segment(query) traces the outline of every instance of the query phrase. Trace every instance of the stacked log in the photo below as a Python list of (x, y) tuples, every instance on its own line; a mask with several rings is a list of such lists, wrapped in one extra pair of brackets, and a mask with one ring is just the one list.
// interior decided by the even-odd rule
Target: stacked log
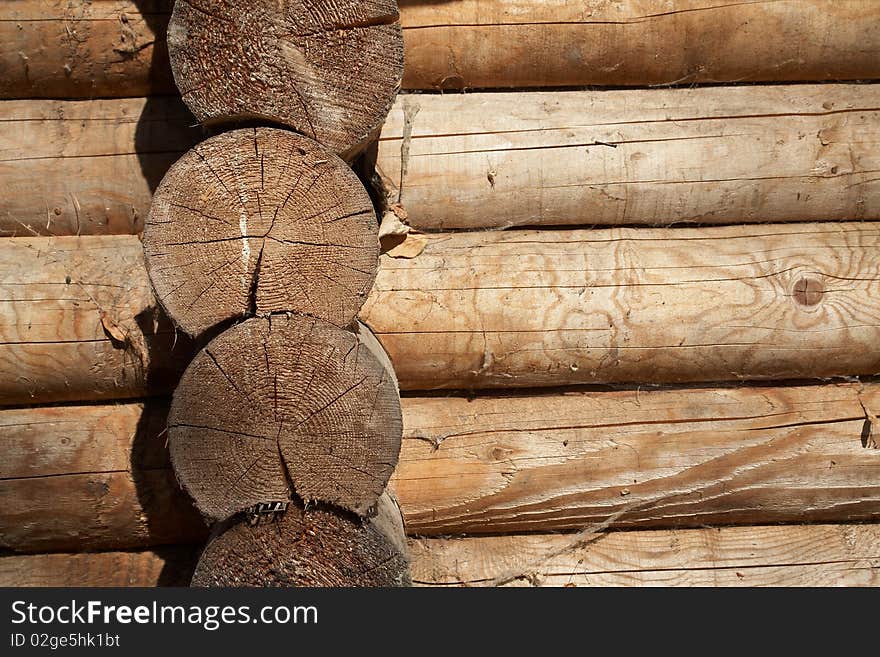
[(141, 232), (150, 207), (152, 194), (172, 163), (201, 138), (201, 132), (188, 109), (177, 99), (168, 96), (125, 100), (63, 101), (41, 100), (11, 100), (0, 103), (0, 118), (7, 127), (0, 135), (0, 173), (7, 189), (0, 206), (0, 236), (135, 234)]
[(390, 109), (402, 72), (402, 44), (395, 1), (375, 3), (337, 2), (324, 4), (263, 2), (205, 7), (185, 1), (176, 2), (168, 30), (170, 62), (184, 100), (201, 122), (226, 125), (260, 117), (303, 134), (275, 127), (251, 127), (221, 133), (193, 147), (170, 168), (157, 189), (143, 235), (144, 255), (154, 293), (176, 327), (205, 345), (188, 366), (175, 392), (168, 419), (171, 465), (184, 490), (214, 532), (193, 573), (193, 586), (404, 586), (410, 584), (402, 515), (396, 501), (385, 490), (399, 455), (402, 431), (399, 392), (391, 365), (374, 338), (352, 324), (375, 280), (379, 250), (378, 221), (368, 192), (338, 153), (349, 158), (363, 149)]
[[(526, 226), (748, 223), (878, 219), (880, 215), (878, 92), (876, 85), (816, 85), (401, 96), (384, 125), (374, 157), (390, 203), (404, 205), (409, 226), (422, 231)], [(170, 165), (202, 136), (195, 120), (177, 98), (76, 102), (37, 100), (0, 102), (0, 119), (11, 125), (0, 137), (0, 172), (11, 191), (0, 200), (0, 235), (62, 235), (141, 232), (154, 190)]]
[[(624, 0), (616, 3), (506, 0), (459, 0), (453, 3), (426, 3), (419, 0), (403, 0), (399, 3), (406, 64), (402, 88), (414, 90), (521, 87), (635, 86), (734, 82), (851, 80), (879, 78), (880, 40), (872, 5), (861, 0), (779, 0), (772, 3), (689, 0), (669, 6), (643, 0)], [(59, 98), (127, 97), (174, 92), (174, 86), (165, 35), (173, 7), (171, 0), (73, 0), (8, 0), (0, 4), (0, 98), (42, 97)]]
[(175, 329), (158, 307), (145, 272), (142, 249), (136, 237), (125, 238), (124, 246), (115, 235), (59, 238), (3, 238), (0, 250), (0, 288), (2, 292), (2, 342), (0, 346), (0, 404), (13, 405), (133, 398), (151, 394), (168, 394), (191, 356), (192, 346), (186, 336)]
[(85, 98), (130, 97), (177, 93), (170, 71), (165, 35), (173, 0), (9, 0), (0, 4), (0, 92), (1, 98)]
[(145, 257), (153, 286), (166, 312), (181, 329), (195, 338), (221, 323), (252, 315), (294, 311), (316, 317), (341, 327), (349, 325), (363, 305), (375, 279), (379, 250), (376, 214), (368, 194), (352, 170), (313, 141), (279, 129), (254, 128), (225, 133), (201, 143), (182, 157), (169, 171), (155, 197), (144, 235)]
[[(683, 383), (872, 375), (880, 371), (880, 319), (878, 266), (880, 230), (876, 223), (830, 223), (680, 228), (455, 233), (407, 238), (421, 253), (407, 258), (381, 256), (376, 282), (360, 315), (389, 353), (402, 390), (467, 389), (619, 383)], [(171, 389), (165, 374), (189, 359), (185, 342), (160, 320), (161, 349), (135, 351), (124, 339), (142, 340), (143, 316), (156, 313), (138, 239), (126, 236), (96, 238), (10, 238), (0, 241), (0, 260), (14, 285), (3, 285), (8, 323), (2, 353), (2, 404), (15, 404), (131, 397)], [(246, 311), (260, 244), (282, 248), (272, 240), (255, 239), (246, 268), (241, 257), (246, 242), (236, 218), (221, 252), (194, 244), (183, 249), (207, 249), (231, 267), (222, 279), (226, 302)], [(305, 301), (315, 294), (298, 279), (286, 283), (290, 298), (277, 295), (269, 257), (257, 287), (258, 303)], [(205, 283), (200, 276), (216, 267), (194, 256), (177, 285), (194, 285), (180, 303), (185, 307), (198, 297)], [(139, 303), (114, 307), (115, 315), (100, 314), (120, 292)], [(46, 352), (67, 364), (63, 372), (46, 364)], [(84, 259), (83, 243), (102, 248)], [(100, 275), (95, 265), (123, 264)], [(52, 266), (32, 267), (31, 254)], [(205, 324), (235, 314), (228, 310)], [(159, 339), (148, 332), (148, 345)]]
[(869, 219), (880, 217), (878, 159), (880, 93), (875, 85), (813, 85), (587, 92), (546, 92), (402, 97), (390, 115), (378, 147), (377, 167), (389, 182), (389, 194), (406, 208), (410, 225), (421, 230), (578, 225), (711, 224)]
[(201, 121), (213, 123), (260, 117), (285, 125), (337, 152), (353, 156), (363, 149), (380, 128), (399, 88), (403, 70), (403, 45), (396, 0), (375, 0), (367, 4), (353, 0), (283, 3), (267, 0), (211, 6), (208, 12), (201, 0), (176, 1), (168, 28), (168, 43), (172, 70), (183, 99)]
[[(612, 528), (666, 528), (808, 522), (880, 521), (879, 387), (875, 384), (842, 383), (796, 386), (734, 387), (497, 393), (475, 397), (403, 397), (402, 404), (404, 430), (400, 461), (392, 479), (410, 534), (427, 535), (538, 532), (581, 529), (612, 517)], [(0, 497), (7, 511), (0, 526), (0, 545), (17, 552), (70, 551), (87, 544), (91, 549), (120, 550), (196, 541), (204, 535), (204, 527), (175, 483), (165, 447), (167, 403), (156, 400), (141, 404), (0, 410), (8, 462), (0, 473)], [(244, 481), (265, 484), (261, 469)], [(217, 470), (223, 462), (216, 454), (208, 463)], [(149, 532), (134, 522), (145, 517)]]
[(498, 0), (466, 0), (437, 6), (414, 0), (401, 1), (407, 60), (406, 89), (445, 89), (513, 87), (642, 86), (734, 82), (876, 79), (880, 33), (870, 19), (874, 8), (858, 0), (786, 0), (771, 3), (700, 0), (658, 4), (649, 0), (625, 0), (613, 3), (593, 2)]
[[(878, 586), (877, 547), (880, 535), (877, 525), (816, 525), (804, 526), (732, 527), (705, 529), (614, 532), (586, 544), (571, 547), (572, 536), (556, 534), (415, 539), (410, 542), (414, 586), (569, 586)], [(150, 551), (85, 554), (57, 553), (0, 557), (0, 586), (178, 586), (190, 580), (198, 549), (187, 546)]]
[[(0, 203), (0, 407), (0, 507), (0, 584), (193, 584), (209, 586), (398, 585), (869, 585), (877, 583), (878, 431), (880, 354), (878, 86), (848, 81), (879, 79), (877, 13), (858, 0), (757, 3), (688, 0), (671, 5), (463, 0), (448, 6), (420, 2), (326, 3), (226, 3), (204, 13), (203, 0), (165, 2), (25, 0), (0, 4), (1, 177), (9, 190)], [(487, 93), (394, 95), (399, 87), (418, 90), (487, 89)], [(715, 82), (775, 84), (689, 88)], [(589, 84), (617, 89), (559, 90)]]

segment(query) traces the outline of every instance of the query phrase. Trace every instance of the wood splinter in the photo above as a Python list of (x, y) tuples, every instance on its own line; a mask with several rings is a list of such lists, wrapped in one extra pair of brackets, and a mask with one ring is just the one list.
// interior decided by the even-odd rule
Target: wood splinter
[(156, 192), (143, 237), (147, 267), (155, 292), (167, 314), (185, 332), (196, 337), (224, 322), (256, 314), (292, 311), (315, 316), (338, 326), (348, 326), (366, 300), (378, 270), (378, 226), (374, 208), (362, 183), (346, 164), (313, 141), (284, 130), (254, 127), (225, 133), (201, 143), (182, 157), (168, 172)]
[(378, 587), (407, 586), (411, 584), (404, 527), (400, 511), (394, 498), (385, 492), (378, 501), (376, 515), (366, 521), (321, 507), (304, 509), (294, 504), (273, 522), (253, 525), (240, 518), (208, 544), (198, 563), (192, 581), (194, 587), (300, 587), (313, 586)]
[(288, 499), (293, 493), (303, 500), (326, 502), (363, 516), (369, 513), (384, 490), (398, 460), (402, 437), (402, 419), (397, 383), (386, 357), (372, 335), (357, 335), (311, 317), (276, 315), (248, 320), (214, 338), (192, 361), (175, 393), (168, 421), (171, 459), (179, 481), (207, 520), (218, 521), (257, 504)]
[(285, 0), (251, 0), (244, 2), (219, 2), (203, 0), (177, 0), (168, 28), (168, 45), (173, 75), (185, 102), (200, 120), (213, 123), (260, 118), (283, 124), (322, 143), (333, 152), (354, 156), (379, 130), (399, 89), (403, 74), (403, 40), (397, 4), (394, 0)]

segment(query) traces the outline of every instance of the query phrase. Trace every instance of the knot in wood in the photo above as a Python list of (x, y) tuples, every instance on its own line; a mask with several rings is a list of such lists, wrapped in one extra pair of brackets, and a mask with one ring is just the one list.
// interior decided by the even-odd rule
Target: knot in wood
[(811, 307), (819, 304), (824, 295), (824, 286), (819, 280), (809, 277), (801, 277), (795, 284), (793, 290), (793, 295), (796, 302), (801, 305)]

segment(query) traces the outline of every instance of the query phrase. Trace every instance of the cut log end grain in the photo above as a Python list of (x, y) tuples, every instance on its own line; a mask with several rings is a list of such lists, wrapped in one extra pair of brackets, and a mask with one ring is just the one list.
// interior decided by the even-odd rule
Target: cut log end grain
[(169, 440), (173, 466), (182, 485), (208, 520), (222, 520), (257, 503), (286, 499), (294, 493), (304, 500), (332, 503), (360, 515), (368, 514), (381, 495), (398, 460), (402, 436), (400, 400), (393, 375), (358, 336), (313, 318), (283, 315), (249, 320), (223, 333), (196, 356), (177, 388), (169, 418)]
[(335, 152), (353, 154), (360, 150), (379, 128), (391, 106), (403, 76), (403, 39), (395, 0), (321, 0), (317, 2), (261, 0), (245, 2), (208, 2), (204, 0), (177, 1), (167, 32), (173, 74), (186, 103), (201, 121), (222, 122), (257, 117), (279, 122), (321, 142)]
[(155, 291), (167, 313), (187, 334), (198, 335), (220, 323), (252, 314), (293, 311), (315, 316), (341, 327), (349, 324), (366, 300), (378, 268), (378, 224), (367, 190), (347, 165), (313, 141), (282, 129), (254, 128), (225, 133), (201, 143), (181, 158), (167, 174), (157, 190), (144, 233), (144, 245), (148, 269)]
[(379, 518), (385, 515), (396, 515), (398, 522), (388, 534), (388, 528), (373, 520), (364, 520), (323, 508), (304, 509), (293, 505), (278, 519), (253, 525), (241, 519), (209, 543), (200, 559), (192, 580), (193, 587), (313, 587), (317, 586), (374, 587), (407, 586), (411, 584), (400, 512), (392, 498), (384, 494), (379, 503)]

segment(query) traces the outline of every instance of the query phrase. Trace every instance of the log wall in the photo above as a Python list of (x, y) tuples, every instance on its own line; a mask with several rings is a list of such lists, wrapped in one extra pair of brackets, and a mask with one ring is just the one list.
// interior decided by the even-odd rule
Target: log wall
[[(391, 201), (403, 203), (410, 226), (422, 230), (524, 226), (793, 222), (880, 218), (880, 85), (827, 85), (400, 96), (386, 122), (375, 156)], [(136, 233), (142, 229), (152, 194), (167, 169), (203, 133), (178, 98), (155, 98), (88, 102), (0, 101), (0, 121), (9, 124), (0, 137), (0, 175), (10, 192), (0, 200), (0, 235)]]
[[(415, 586), (487, 586), (514, 573), (523, 573), (503, 586), (874, 586), (880, 584), (880, 529), (875, 525), (820, 525), (621, 532), (608, 533), (584, 546), (569, 548), (570, 535), (525, 535), (412, 540), (409, 545)], [(188, 584), (199, 549), (194, 546), (166, 548), (158, 551), (23, 555), (0, 557), (0, 586), (176, 586)]]
[[(873, 223), (801, 224), (796, 230), (780, 225), (679, 229), (459, 233), (416, 238), (417, 250), (407, 258), (383, 256), (375, 286), (360, 316), (388, 350), (403, 390), (530, 387), (606, 383), (670, 383), (873, 375), (880, 373), (879, 228)], [(190, 344), (172, 328), (156, 306), (143, 265), (142, 244), (134, 236), (0, 239), (3, 342), (0, 347), (0, 405), (134, 397), (168, 391), (193, 352)]]
[(388, 351), (402, 387), (408, 390), (569, 385), (588, 383), (667, 383), (869, 375), (880, 374), (880, 231), (875, 223), (707, 227), (703, 228), (477, 232), (430, 236), (418, 256), (406, 258), (383, 257), (376, 283), (361, 315)]
[(377, 165), (389, 182), (391, 196), (406, 208), (410, 225), (422, 230), (469, 229), (531, 225), (621, 225), (691, 223), (707, 224), (865, 219), (880, 216), (880, 85), (790, 85), (711, 88), (427, 95), (401, 96), (388, 118), (379, 143)]
[(80, 238), (9, 238), (0, 240), (0, 401), (4, 405), (135, 397), (169, 391), (186, 365), (192, 349), (184, 335), (178, 335), (156, 305), (145, 271), (141, 246), (136, 237), (93, 236)]
[[(611, 519), (614, 527), (640, 528), (796, 522), (846, 522), (880, 520), (880, 457), (877, 421), (880, 387), (873, 383), (789, 387), (510, 393), (492, 396), (403, 398), (404, 438), (399, 466), (392, 479), (410, 534), (508, 533), (578, 529)], [(0, 443), (7, 458), (0, 468), (0, 502), (7, 511), (0, 521), (0, 547), (18, 552), (125, 549), (200, 540), (205, 530), (176, 484), (167, 459), (164, 433), (165, 403), (158, 400), (128, 405), (14, 409), (0, 411)]]
[[(673, 4), (641, 0), (574, 2), (570, 0), (463, 0), (428, 3), (418, 0), (402, 0), (400, 4), (405, 47), (404, 89), (442, 89), (608, 85), (658, 85), (733, 82), (874, 79), (880, 77), (880, 33), (873, 4), (864, 0), (786, 0), (730, 3), (724, 0), (689, 0)], [(165, 38), (172, 0), (4, 0), (0, 5), (0, 97), (96, 98), (136, 96), (174, 91)]]
[[(411, 536), (414, 582), (420, 586), (879, 585), (880, 500), (878, 434), (880, 347), (880, 85), (880, 10), (865, 0), (538, 2), (527, 0), (400, 1), (406, 56), (404, 90), (496, 90), (491, 93), (401, 96), (360, 170), (409, 231), (382, 259), (376, 286), (360, 316), (386, 348), (403, 390), (404, 445), (393, 483)], [(208, 530), (175, 480), (166, 446), (167, 397), (195, 350), (160, 311), (144, 271), (140, 234), (156, 187), (172, 163), (207, 134), (178, 99), (164, 41), (172, 0), (0, 0), (0, 181), (0, 426), (0, 552), (0, 585), (186, 585)]]

